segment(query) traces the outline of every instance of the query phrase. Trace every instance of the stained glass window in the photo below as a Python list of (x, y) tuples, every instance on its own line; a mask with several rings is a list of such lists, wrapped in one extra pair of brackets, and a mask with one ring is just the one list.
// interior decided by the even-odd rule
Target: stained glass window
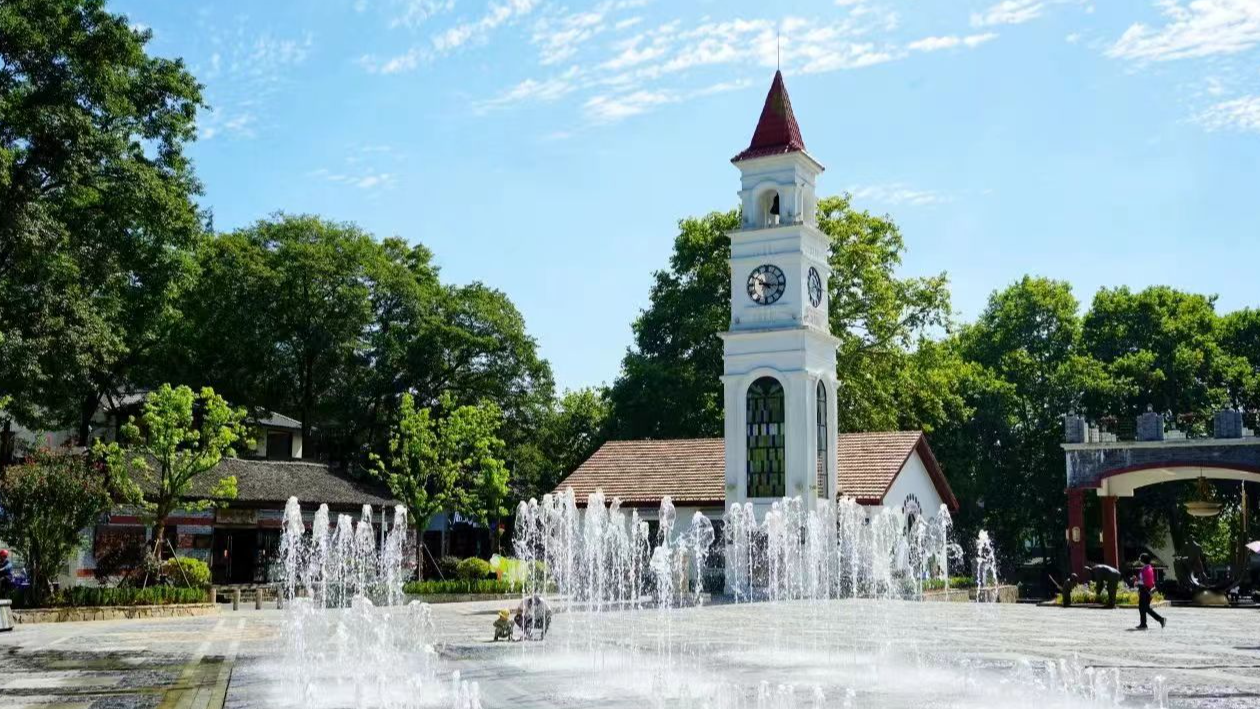
[(827, 475), (828, 467), (826, 463), (829, 449), (829, 440), (827, 420), (827, 399), (826, 388), (821, 380), (817, 383), (816, 392), (816, 424), (817, 428), (816, 459), (816, 468), (818, 497), (825, 498), (828, 494)]
[(785, 400), (783, 386), (773, 377), (762, 377), (751, 385), (747, 394), (747, 480), (748, 496), (754, 498), (770, 498), (781, 497), (786, 494), (785, 435)]

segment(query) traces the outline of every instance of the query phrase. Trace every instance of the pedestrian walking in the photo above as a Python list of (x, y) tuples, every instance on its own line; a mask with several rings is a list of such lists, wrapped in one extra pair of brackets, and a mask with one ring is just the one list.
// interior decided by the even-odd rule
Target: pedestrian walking
[(1155, 584), (1155, 573), (1151, 561), (1151, 555), (1147, 553), (1141, 553), (1140, 560), (1143, 564), (1138, 577), (1140, 623), (1137, 627), (1138, 631), (1148, 629), (1147, 620), (1148, 615), (1158, 621), (1162, 629), (1166, 624), (1166, 619), (1151, 608), (1152, 596)]

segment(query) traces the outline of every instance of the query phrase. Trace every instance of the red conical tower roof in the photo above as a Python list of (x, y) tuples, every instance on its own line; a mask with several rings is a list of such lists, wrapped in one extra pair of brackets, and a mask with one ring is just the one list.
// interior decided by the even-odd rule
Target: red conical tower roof
[(776, 71), (772, 84), (766, 98), (761, 115), (749, 147), (732, 159), (733, 162), (771, 155), (805, 151), (805, 147), (798, 124), (794, 115), (788, 94), (780, 71)]

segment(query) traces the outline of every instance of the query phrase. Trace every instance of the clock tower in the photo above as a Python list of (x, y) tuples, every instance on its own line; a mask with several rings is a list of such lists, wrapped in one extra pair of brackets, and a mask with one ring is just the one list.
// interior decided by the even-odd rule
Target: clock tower
[(731, 297), (730, 331), (724, 333), (725, 491), (726, 504), (752, 502), (760, 517), (780, 497), (801, 497), (806, 509), (813, 509), (819, 499), (834, 499), (836, 492), (836, 338), (830, 334), (828, 315), (829, 239), (817, 228), (815, 184), (824, 167), (807, 153), (780, 71), (776, 72), (749, 147), (731, 160), (741, 173), (742, 228), (731, 233), (730, 285)]

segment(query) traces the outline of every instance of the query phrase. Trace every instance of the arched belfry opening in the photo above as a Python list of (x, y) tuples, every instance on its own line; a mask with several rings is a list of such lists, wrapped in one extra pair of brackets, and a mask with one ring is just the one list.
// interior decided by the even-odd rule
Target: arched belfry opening
[(780, 215), (780, 196), (778, 190), (770, 189), (762, 193), (759, 202), (759, 210), (760, 221), (759, 226), (766, 227), (778, 226), (781, 222)]
[(786, 437), (785, 394), (783, 386), (777, 379), (768, 376), (759, 378), (749, 386), (746, 397), (747, 410), (746, 423), (747, 449), (747, 493), (749, 498), (782, 498), (786, 492)]

